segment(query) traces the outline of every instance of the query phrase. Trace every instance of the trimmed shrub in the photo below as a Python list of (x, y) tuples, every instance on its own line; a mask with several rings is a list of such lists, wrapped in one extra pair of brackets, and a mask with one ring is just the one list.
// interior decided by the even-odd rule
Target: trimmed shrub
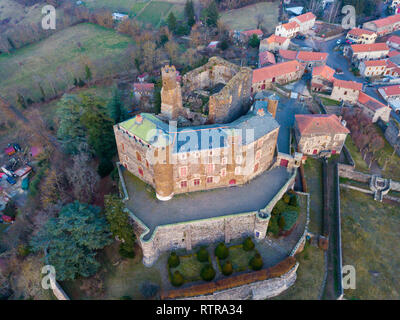
[(289, 194), (285, 194), (282, 199), (283, 199), (284, 203), (289, 204), (291, 198)]
[(276, 209), (277, 207), (278, 212), (281, 213), (284, 211), (287, 205), (284, 201), (283, 199), (280, 199), (275, 206)]
[(223, 264), (222, 269), (222, 273), (226, 276), (228, 276), (232, 274), (233, 272), (233, 267), (231, 262), (229, 261), (227, 261)]
[(254, 249), (255, 245), (250, 237), (249, 237), (245, 239), (243, 243), (243, 249), (246, 251), (250, 251)]
[(282, 214), (279, 218), (278, 224), (280, 229), (284, 229), (284, 228), (286, 224), (285, 219), (283, 215)]
[(292, 195), (292, 196), (289, 202), (289, 205), (294, 207), (298, 207), (298, 199), (297, 195)]
[(275, 235), (275, 236), (279, 233), (278, 216), (272, 216), (272, 218), (270, 220), (268, 227), (268, 232), (269, 232)]
[(250, 260), (250, 267), (255, 271), (259, 270), (261, 269), (263, 265), (263, 261), (261, 255), (258, 253), (256, 253), (254, 257)]
[(215, 254), (219, 259), (223, 260), (227, 258), (229, 254), (229, 250), (228, 249), (224, 243), (219, 243), (215, 249)]
[(170, 268), (174, 268), (178, 266), (179, 266), (180, 262), (179, 256), (176, 256), (178, 255), (174, 252), (171, 252), (170, 257), (168, 259), (168, 264)]
[(176, 287), (177, 287), (181, 286), (184, 282), (184, 279), (182, 274), (178, 271), (178, 270), (174, 272), (171, 279), (171, 284)]
[(200, 248), (197, 253), (197, 258), (199, 262), (207, 262), (209, 259), (209, 254), (206, 248), (206, 246), (205, 248), (204, 246)]
[(202, 268), (200, 275), (201, 277), (204, 281), (210, 281), (214, 279), (215, 275), (216, 274), (214, 269), (213, 268), (209, 263)]

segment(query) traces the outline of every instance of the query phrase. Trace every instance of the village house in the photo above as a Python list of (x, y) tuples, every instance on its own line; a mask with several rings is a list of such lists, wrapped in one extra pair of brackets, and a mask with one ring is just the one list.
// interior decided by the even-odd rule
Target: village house
[(265, 39), (261, 40), (259, 50), (261, 52), (266, 51), (277, 52), (281, 49), (288, 49), (288, 48), (290, 44), (290, 39), (285, 37), (278, 36), (274, 34), (269, 37)]
[(396, 8), (399, 4), (400, 6), (400, 0), (392, 0), (392, 2), (390, 6), (392, 7), (390, 8)]
[(357, 104), (362, 110), (365, 115), (374, 123), (380, 119), (385, 122), (389, 122), (391, 110), (391, 108), (375, 99), (363, 92), (360, 92), (359, 97)]
[(289, 20), (289, 22), (296, 22), (299, 26), (299, 32), (304, 33), (308, 31), (309, 30), (311, 30), (314, 25), (316, 20), (316, 16), (311, 12), (307, 12), (307, 13), (294, 17)]
[(378, 36), (382, 36), (393, 32), (400, 29), (400, 15), (396, 14), (388, 17), (372, 21), (367, 22), (363, 24), (363, 29), (366, 29), (375, 32)]
[(297, 22), (293, 21), (288, 23), (283, 24), (279, 24), (275, 29), (275, 35), (282, 37), (291, 38), (295, 37), (296, 35), (300, 30), (300, 26)]
[(258, 92), (258, 91), (271, 88), (273, 83), (284, 84), (301, 79), (304, 73), (304, 66), (294, 59), (293, 61), (285, 62), (253, 70), (252, 88), (252, 92)]
[(387, 62), (385, 75), (387, 76), (398, 77), (400, 76), (400, 67), (390, 59), (389, 59), (385, 62)]
[(145, 82), (149, 77), (149, 75), (146, 71), (145, 73), (143, 73), (137, 77), (138, 81), (141, 83)]
[(359, 96), (359, 94), (362, 90), (362, 83), (355, 82), (335, 79), (334, 81), (333, 88), (330, 98), (337, 101), (343, 101), (355, 104), (358, 100)]
[(326, 65), (322, 66), (316, 67), (314, 67), (312, 72), (311, 89), (312, 91), (317, 92), (330, 92), (332, 91), (334, 78), (335, 70), (330, 67)]
[(375, 43), (371, 44), (358, 44), (352, 45), (345, 47), (344, 54), (350, 58), (352, 62), (356, 63), (356, 64), (363, 60), (376, 60), (380, 59), (387, 58), (389, 53), (389, 48), (386, 43)]
[(326, 115), (324, 114), (304, 115), (297, 114), (295, 117), (295, 123), (294, 130), (298, 148), (298, 151), (306, 155), (319, 155), (326, 152), (333, 154), (338, 154), (341, 152), (347, 136), (350, 132), (341, 122), (337, 116), (333, 114)]
[(392, 100), (396, 100), (400, 99), (400, 85), (395, 85), (391, 86), (387, 86), (379, 88), (378, 91), (385, 101), (389, 102)]
[(264, 51), (259, 53), (259, 64), (258, 66), (259, 68), (273, 64), (276, 64), (276, 60), (274, 54), (268, 51)]
[(280, 49), (279, 52), (280, 61), (283, 62), (292, 60), (296, 60), (304, 65), (309, 72), (312, 68), (325, 65), (329, 54), (324, 52), (297, 51), (289, 50), (284, 50)]
[(151, 83), (142, 82), (138, 83), (134, 83), (133, 86), (133, 91), (135, 98), (139, 99), (142, 97), (151, 97), (153, 96), (154, 88), (154, 83)]
[(233, 38), (242, 43), (247, 43), (249, 40), (251, 36), (255, 34), (260, 39), (262, 38), (263, 34), (262, 30), (258, 29), (251, 29), (253, 30), (239, 31), (235, 30), (233, 33)]
[(400, 49), (400, 36), (394, 35), (390, 37), (389, 38), (386, 43), (389, 47), (394, 49), (396, 50)]
[(361, 61), (359, 65), (360, 74), (364, 77), (377, 77), (382, 76), (384, 75), (386, 71), (386, 67), (387, 63), (386, 60), (369, 60), (365, 61)]
[(346, 39), (348, 39), (352, 41), (357, 44), (370, 44), (375, 43), (376, 39), (377, 39), (377, 35), (376, 33), (369, 30), (358, 28), (352, 28), (347, 34)]

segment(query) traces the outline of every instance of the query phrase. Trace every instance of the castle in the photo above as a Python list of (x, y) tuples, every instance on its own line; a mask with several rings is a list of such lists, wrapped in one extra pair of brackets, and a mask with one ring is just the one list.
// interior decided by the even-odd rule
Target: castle
[[(219, 92), (209, 98), (209, 124), (201, 126), (177, 127), (177, 117), (186, 114), (182, 102), (182, 88), (176, 80), (176, 69), (172, 66), (165, 66), (162, 70), (161, 115), (170, 120), (169, 125), (153, 114), (143, 113), (115, 126), (114, 129), (120, 161), (126, 169), (153, 187), (159, 200), (169, 200), (176, 194), (244, 184), (270, 168), (274, 164), (279, 127), (278, 122), (274, 119), (279, 100), (276, 95), (255, 101), (249, 111), (243, 115), (243, 106), (250, 102), (251, 73), (245, 68), (241, 68), (219, 58), (211, 58), (208, 64), (192, 71), (184, 76), (185, 90), (192, 90), (196, 87), (208, 87), (221, 83), (226, 83), (225, 87)], [(238, 115), (242, 116), (229, 123), (219, 123)]]

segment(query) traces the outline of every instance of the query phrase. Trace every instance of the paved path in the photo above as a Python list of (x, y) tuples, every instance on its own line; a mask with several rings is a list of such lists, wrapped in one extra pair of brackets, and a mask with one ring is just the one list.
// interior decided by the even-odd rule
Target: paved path
[(156, 199), (146, 190), (146, 185), (138, 179), (125, 170), (123, 172), (130, 199), (127, 201), (127, 205), (130, 210), (150, 228), (151, 232), (147, 236), (151, 235), (156, 226), (200, 219), (206, 219), (231, 214), (254, 211), (264, 208), (275, 195), (280, 188), (287, 182), (289, 175), (285, 168), (277, 167), (257, 177), (245, 185), (236, 187), (216, 189), (208, 191), (190, 193), (176, 196), (169, 201), (163, 202)]

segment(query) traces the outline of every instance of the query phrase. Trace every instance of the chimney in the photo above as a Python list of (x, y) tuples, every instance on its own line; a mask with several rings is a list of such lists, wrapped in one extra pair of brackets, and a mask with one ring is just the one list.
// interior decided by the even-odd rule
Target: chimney
[(140, 125), (141, 123), (142, 125), (143, 119), (142, 115), (139, 114), (136, 116), (135, 123)]

